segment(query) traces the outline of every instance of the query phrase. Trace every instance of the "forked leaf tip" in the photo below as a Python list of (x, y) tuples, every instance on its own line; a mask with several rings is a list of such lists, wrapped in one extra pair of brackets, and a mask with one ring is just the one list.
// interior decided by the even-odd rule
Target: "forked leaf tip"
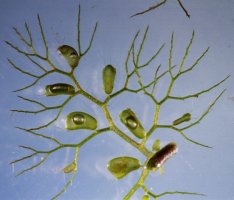
[(20, 127), (17, 126), (15, 127), (14, 128), (25, 131), (29, 131), (27, 129)]

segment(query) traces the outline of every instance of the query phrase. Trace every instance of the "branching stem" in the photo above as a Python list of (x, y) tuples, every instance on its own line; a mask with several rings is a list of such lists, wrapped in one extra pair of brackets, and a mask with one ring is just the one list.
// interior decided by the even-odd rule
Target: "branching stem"
[[(211, 148), (211, 147), (193, 140), (187, 136), (184, 132), (188, 129), (200, 123), (210, 111), (224, 92), (225, 90), (221, 92), (198, 119), (186, 126), (179, 128), (175, 125), (171, 124), (167, 125), (159, 124), (160, 110), (163, 105), (169, 100), (185, 100), (191, 98), (198, 97), (203, 94), (207, 93), (216, 88), (229, 78), (228, 76), (222, 80), (206, 89), (192, 94), (188, 94), (184, 96), (172, 96), (173, 87), (177, 79), (188, 72), (192, 71), (200, 62), (210, 48), (205, 49), (199, 57), (194, 62), (191, 66), (186, 67), (186, 62), (194, 39), (195, 33), (193, 32), (179, 66), (176, 74), (175, 72), (172, 57), (173, 57), (174, 33), (172, 33), (170, 41), (170, 48), (168, 58), (168, 68), (161, 71), (162, 65), (153, 63), (160, 54), (166, 44), (162, 44), (145, 62), (141, 63), (143, 51), (145, 47), (145, 43), (148, 38), (149, 26), (147, 26), (138, 45), (136, 44), (139, 38), (140, 30), (135, 34), (128, 50), (125, 62), (124, 61), (126, 77), (122, 88), (108, 95), (103, 101), (84, 90), (82, 86), (77, 79), (74, 72), (77, 67), (72, 68), (69, 72), (61, 70), (53, 63), (49, 57), (49, 49), (39, 14), (37, 17), (40, 32), (45, 52), (45, 56), (38, 54), (33, 44), (33, 38), (29, 26), (25, 22), (25, 30), (28, 37), (24, 37), (17, 28), (13, 28), (16, 34), (19, 38), (30, 51), (25, 51), (6, 40), (6, 44), (25, 57), (38, 68), (42, 71), (42, 74), (36, 75), (23, 69), (26, 67), (18, 67), (12, 60), (8, 59), (9, 64), (18, 71), (35, 79), (32, 83), (15, 91), (16, 92), (28, 89), (34, 86), (40, 81), (51, 74), (57, 73), (69, 78), (75, 88), (75, 92), (71, 95), (62, 103), (56, 106), (47, 106), (39, 101), (21, 96), (17, 96), (27, 102), (41, 107), (38, 111), (14, 109), (15, 112), (36, 114), (51, 110), (56, 110), (57, 114), (54, 118), (45, 124), (32, 128), (25, 129), (20, 127), (15, 127), (21, 130), (36, 137), (44, 139), (51, 142), (56, 146), (48, 150), (43, 149), (41, 150), (29, 146), (21, 145), (18, 147), (28, 150), (31, 154), (12, 161), (10, 164), (16, 163), (30, 159), (36, 156), (42, 155), (40, 161), (29, 167), (19, 172), (17, 176), (30, 171), (38, 167), (44, 163), (51, 154), (65, 148), (71, 148), (74, 152), (74, 158), (72, 164), (74, 163), (76, 167), (71, 170), (71, 174), (67, 182), (64, 186), (52, 199), (56, 199), (62, 195), (67, 189), (74, 179), (77, 172), (79, 150), (86, 144), (95, 137), (106, 132), (112, 132), (118, 136), (146, 157), (144, 165), (140, 165), (142, 168), (142, 172), (138, 180), (125, 196), (123, 200), (129, 200), (138, 189), (142, 188), (147, 194), (156, 199), (162, 196), (170, 194), (179, 194), (204, 195), (199, 193), (175, 191), (173, 192), (166, 192), (159, 194), (154, 194), (145, 186), (145, 182), (150, 172), (147, 168), (147, 163), (153, 154), (146, 146), (146, 143), (152, 135), (156, 132), (158, 128), (170, 129), (180, 134), (186, 140), (199, 146)], [(48, 136), (37, 131), (48, 127), (58, 120), (68, 103), (77, 95), (81, 95), (95, 105), (99, 106), (102, 110), (108, 123), (107, 127), (95, 130), (88, 136), (79, 142), (73, 143), (63, 143), (53, 136)], [(112, 117), (108, 106), (111, 100), (124, 92), (139, 93), (141, 92), (148, 97), (153, 104), (155, 110), (154, 115), (150, 129), (146, 131), (146, 135), (139, 143), (129, 136), (120, 129)], [(91, 49), (97, 29), (99, 23), (96, 23), (91, 34), (90, 40), (86, 49), (82, 51), (81, 38), (81, 30), (80, 17), (81, 9), (79, 5), (78, 11), (77, 34), (77, 49), (79, 60), (83, 58)], [(157, 86), (160, 79), (167, 75), (170, 76), (170, 82), (165, 95), (159, 102), (157, 96)], [(142, 69), (151, 65), (156, 66), (154, 77), (145, 84), (141, 73)], [(167, 0), (163, 0), (147, 9), (132, 16), (142, 15), (161, 6), (167, 2)], [(129, 88), (129, 80), (136, 75), (138, 85), (137, 89)], [(180, 6), (188, 17), (190, 16), (180, 0), (177, 0)], [(48, 70), (40, 64), (41, 61), (47, 65)]]

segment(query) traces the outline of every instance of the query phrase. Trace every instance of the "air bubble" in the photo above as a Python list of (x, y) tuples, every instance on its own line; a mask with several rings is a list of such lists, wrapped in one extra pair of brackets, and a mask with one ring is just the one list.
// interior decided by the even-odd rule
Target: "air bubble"
[(136, 129), (138, 125), (138, 124), (135, 119), (134, 117), (130, 116), (126, 119), (127, 125), (128, 127), (132, 129)]
[(80, 125), (84, 123), (85, 121), (85, 117), (81, 114), (77, 114), (73, 116), (73, 122), (78, 125)]

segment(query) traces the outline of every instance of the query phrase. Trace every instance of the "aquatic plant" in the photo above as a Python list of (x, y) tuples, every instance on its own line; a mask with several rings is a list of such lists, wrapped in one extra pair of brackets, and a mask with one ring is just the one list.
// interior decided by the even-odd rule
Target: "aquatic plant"
[[(142, 164), (137, 158), (127, 156), (128, 155), (111, 159), (106, 165), (111, 174), (118, 179), (123, 178), (135, 170), (141, 170), (141, 174), (138, 180), (123, 198), (127, 200), (131, 198), (137, 190), (141, 189), (146, 193), (141, 199), (147, 199), (152, 198), (157, 199), (165, 195), (175, 194), (204, 195), (199, 193), (180, 191), (167, 191), (160, 194), (156, 194), (145, 185), (145, 181), (150, 173), (154, 173), (164, 165), (166, 161), (174, 155), (177, 151), (177, 147), (176, 143), (172, 142), (161, 148), (159, 139), (156, 139), (151, 150), (147, 148), (146, 143), (155, 131), (159, 129), (169, 129), (182, 136), (185, 140), (201, 147), (211, 148), (211, 147), (194, 140), (187, 136), (185, 132), (189, 129), (199, 124), (206, 116), (222, 95), (224, 91), (220, 93), (200, 116), (196, 121), (191, 119), (192, 114), (188, 113), (168, 124), (159, 124), (160, 110), (162, 106), (168, 102), (168, 100), (183, 101), (187, 99), (196, 98), (215, 89), (226, 80), (229, 76), (211, 86), (204, 90), (183, 96), (173, 96), (172, 92), (175, 82), (180, 78), (193, 70), (207, 53), (209, 48), (205, 49), (192, 65), (185, 67), (185, 62), (187, 58), (194, 39), (194, 31), (191, 37), (179, 66), (172, 64), (174, 37), (173, 32), (170, 39), (170, 49), (168, 59), (168, 68), (161, 70), (161, 65), (156, 67), (154, 79), (145, 84), (141, 77), (142, 69), (147, 67), (159, 56), (165, 45), (164, 44), (152, 54), (148, 60), (141, 64), (141, 57), (144, 49), (144, 45), (148, 35), (149, 27), (144, 30), (142, 38), (140, 38), (140, 30), (135, 34), (128, 50), (125, 62), (125, 80), (123, 86), (118, 90), (114, 90), (114, 83), (117, 81), (115, 75), (117, 71), (112, 65), (107, 65), (103, 71), (103, 88), (106, 93), (106, 97), (103, 101), (85, 91), (79, 81), (74, 74), (74, 70), (79, 70), (79, 61), (83, 59), (92, 47), (98, 23), (95, 24), (88, 47), (84, 50), (81, 49), (80, 7), (79, 6), (77, 28), (78, 32), (77, 41), (77, 49), (67, 45), (63, 45), (57, 48), (70, 66), (70, 72), (62, 70), (51, 61), (50, 56), (50, 52), (39, 15), (38, 20), (40, 32), (45, 51), (45, 55), (39, 54), (34, 46), (33, 39), (29, 26), (25, 22), (25, 29), (29, 39), (26, 39), (17, 28), (13, 28), (19, 38), (31, 51), (25, 51), (6, 40), (6, 44), (23, 56), (43, 72), (41, 75), (36, 75), (19, 67), (10, 59), (8, 59), (11, 66), (20, 72), (29, 76), (35, 79), (32, 83), (17, 90), (15, 92), (22, 91), (37, 85), (39, 81), (51, 74), (59, 74), (70, 79), (73, 84), (61, 83), (56, 83), (45, 86), (45, 92), (46, 98), (63, 95), (67, 96), (64, 102), (56, 106), (48, 106), (37, 100), (19, 96), (19, 98), (27, 102), (40, 106), (41, 110), (25, 110), (15, 109), (11, 111), (27, 114), (34, 114), (43, 113), (50, 110), (58, 111), (56, 116), (45, 124), (29, 128), (16, 127), (31, 135), (53, 142), (57, 146), (49, 150), (39, 150), (30, 146), (21, 146), (19, 147), (30, 151), (31, 154), (12, 161), (11, 165), (34, 157), (40, 155), (42, 158), (39, 162), (19, 172), (17, 176), (31, 171), (44, 163), (51, 155), (60, 150), (70, 148), (74, 151), (74, 159), (63, 168), (63, 172), (72, 174), (64, 187), (51, 199), (56, 199), (64, 193), (72, 182), (79, 170), (78, 157), (80, 149), (95, 137), (106, 132), (110, 132), (117, 135), (143, 155), (146, 158)], [(53, 136), (49, 136), (40, 132), (49, 127), (58, 120), (68, 103), (78, 95), (82, 96), (90, 101), (90, 105), (95, 104), (101, 108), (108, 123), (107, 127), (98, 129), (98, 121), (101, 119), (96, 119), (89, 114), (81, 111), (74, 111), (67, 116), (65, 129), (72, 130), (86, 129), (92, 131), (90, 135), (77, 143), (63, 143)], [(114, 121), (108, 106), (112, 99), (126, 92), (146, 95), (152, 102), (154, 106), (154, 116), (149, 130), (145, 130), (144, 125), (133, 111), (129, 108), (119, 112), (120, 121), (125, 125), (132, 134), (132, 137), (129, 136), (118, 127), (116, 121)], [(156, 86), (164, 76), (169, 76), (170, 81), (164, 97), (160, 99), (155, 93)], [(137, 77), (136, 88), (132, 89), (129, 85), (129, 81), (134, 75)], [(41, 65), (35, 58), (44, 61), (51, 68), (48, 69)], [(186, 123), (183, 127), (177, 125)], [(131, 70), (129, 65), (134, 66)], [(138, 40), (140, 45), (136, 45)]]
[[(155, 4), (155, 5), (149, 7), (149, 8), (142, 11), (138, 12), (135, 14), (130, 17), (132, 17), (139, 16), (137, 15), (142, 15), (153, 10), (154, 10), (163, 5), (167, 2), (167, 0), (164, 0), (160, 1), (161, 2)], [(182, 0), (177, 0), (180, 6), (188, 18), (190, 18), (190, 15), (186, 8), (184, 6), (182, 2), (180, 1)]]

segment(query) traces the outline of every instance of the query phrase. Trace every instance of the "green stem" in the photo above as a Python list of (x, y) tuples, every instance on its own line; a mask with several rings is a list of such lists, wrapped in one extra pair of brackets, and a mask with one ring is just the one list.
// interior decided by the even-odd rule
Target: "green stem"
[(138, 143), (132, 139), (127, 135), (120, 130), (115, 124), (106, 105), (103, 105), (102, 108), (108, 122), (109, 122), (111, 130), (113, 131), (119, 136), (134, 147), (139, 151), (145, 155), (147, 157), (151, 155), (151, 153), (145, 146)]
[(141, 175), (138, 181), (137, 182), (125, 196), (123, 199), (124, 200), (129, 200), (132, 196), (139, 188), (140, 187), (142, 187), (143, 186), (145, 181), (149, 174), (149, 171), (145, 168), (144, 167)]

